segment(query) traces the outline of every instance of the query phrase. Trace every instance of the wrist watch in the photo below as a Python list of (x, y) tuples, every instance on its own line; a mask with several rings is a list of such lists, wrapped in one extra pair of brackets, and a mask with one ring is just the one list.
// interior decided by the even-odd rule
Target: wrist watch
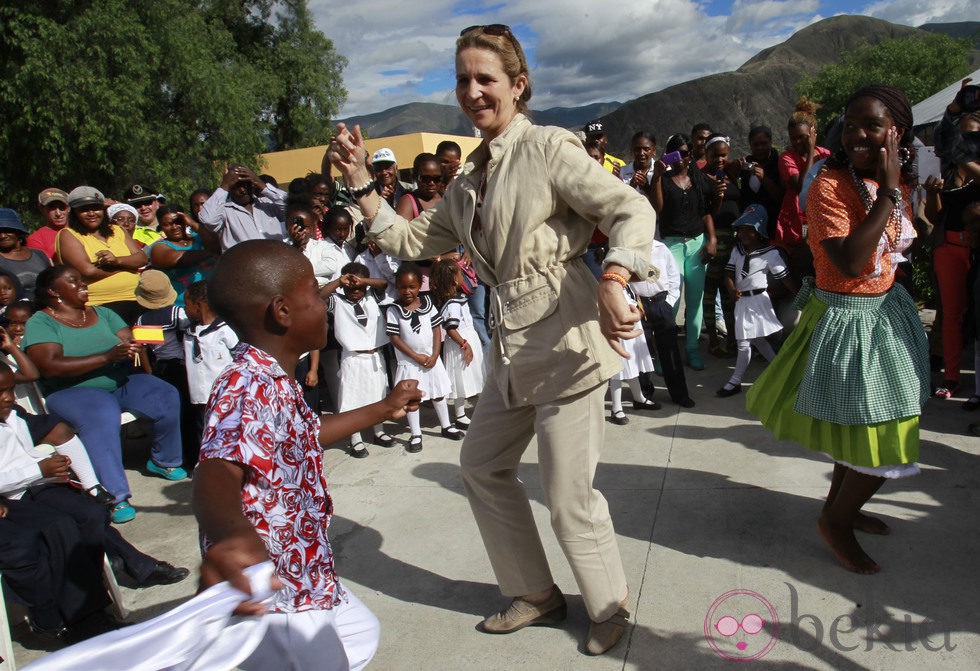
[(878, 193), (891, 199), (895, 207), (898, 207), (902, 200), (902, 192), (900, 188), (881, 188)]

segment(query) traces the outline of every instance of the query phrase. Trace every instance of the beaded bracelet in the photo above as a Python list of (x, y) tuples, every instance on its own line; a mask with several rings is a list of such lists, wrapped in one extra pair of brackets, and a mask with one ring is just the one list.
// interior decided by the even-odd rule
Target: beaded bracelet
[(621, 285), (625, 289), (628, 284), (628, 279), (619, 274), (611, 272), (606, 272), (601, 275), (600, 280), (607, 281), (611, 281), (615, 282)]
[(373, 178), (365, 184), (356, 188), (350, 188), (349, 192), (356, 200), (367, 195), (372, 191), (376, 189), (377, 184), (375, 180)]

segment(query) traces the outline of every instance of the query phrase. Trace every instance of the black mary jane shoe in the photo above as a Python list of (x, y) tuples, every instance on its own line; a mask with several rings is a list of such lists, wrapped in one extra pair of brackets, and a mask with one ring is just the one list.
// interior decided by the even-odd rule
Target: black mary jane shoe
[(661, 404), (657, 401), (650, 399), (645, 399), (642, 401), (633, 401), (632, 406), (634, 410), (658, 410), (662, 408)]
[(383, 433), (375, 434), (373, 440), (374, 444), (383, 447), (392, 447), (395, 443), (394, 439), (390, 435), (385, 432), (381, 432)]
[(730, 397), (741, 393), (742, 389), (740, 384), (736, 386), (729, 388), (727, 384), (716, 392), (716, 396), (724, 398)]
[(442, 437), (452, 440), (458, 441), (463, 439), (466, 435), (464, 433), (454, 426), (450, 426), (441, 429), (441, 433)]
[(620, 410), (611, 412), (610, 419), (611, 423), (622, 426), (629, 424), (629, 419), (626, 415), (624, 411)]

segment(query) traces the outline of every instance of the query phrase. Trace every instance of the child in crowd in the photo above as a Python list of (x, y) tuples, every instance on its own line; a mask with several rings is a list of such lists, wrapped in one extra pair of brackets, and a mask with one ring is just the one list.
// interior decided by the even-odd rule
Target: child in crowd
[(462, 274), (458, 261), (451, 258), (442, 258), (433, 265), (431, 277), (432, 295), (438, 307), (446, 335), (443, 353), (445, 364), (453, 389), (456, 428), (467, 429), (470, 423), (465, 412), (467, 399), (481, 393), (485, 381), (482, 345), (476, 332), (466, 298), (461, 288)]
[[(311, 262), (319, 285), (324, 286), (338, 275), (331, 242), (320, 239), (318, 225), (320, 218), (316, 206), (308, 194), (299, 193), (290, 195), (286, 208), (286, 214), (291, 244), (300, 251)], [(299, 360), (295, 374), (303, 388), (304, 399), (314, 412), (319, 412), (320, 400), (319, 385), (320, 351), (305, 353)]]
[(641, 323), (649, 349), (655, 352), (671, 401), (685, 408), (694, 407), (695, 403), (690, 397), (687, 386), (677, 338), (677, 327), (673, 309), (679, 299), (681, 284), (679, 270), (672, 254), (667, 246), (659, 240), (653, 240), (649, 264), (660, 271), (658, 277), (631, 283), (631, 287), (638, 297), (643, 308)]
[(32, 305), (29, 301), (23, 300), (10, 305), (3, 318), (6, 333), (10, 336), (10, 344), (0, 344), (6, 356), (6, 360), (14, 372), (17, 384), (15, 386), (15, 402), (23, 409), (32, 414), (42, 414), (46, 412), (43, 398), (36, 383), (40, 376), (33, 362), (19, 349), (25, 330), (26, 322), (34, 313)]
[[(387, 376), (380, 348), (388, 342), (383, 314), (377, 299), (377, 295), (382, 295), (386, 284), (385, 280), (370, 277), (367, 267), (353, 261), (343, 267), (341, 276), (322, 288), (321, 295), (330, 297), (328, 311), (333, 315), (334, 335), (342, 349), (340, 361), (339, 412), (351, 410), (381, 401), (388, 392)], [(358, 458), (368, 457), (368, 451), (363, 445), (360, 431), (350, 436), (349, 455)], [(388, 448), (394, 444), (393, 438), (385, 432), (381, 423), (373, 427), (375, 444)]]
[(388, 305), (397, 302), (397, 291), (395, 287), (395, 274), (399, 264), (398, 260), (384, 253), (373, 239), (364, 239), (365, 249), (356, 256), (355, 261), (362, 264), (368, 269), (371, 278), (386, 280), (385, 294), (380, 305)]
[(204, 425), (204, 411), (213, 383), (220, 373), (232, 362), (232, 351), (238, 344), (238, 337), (226, 322), (216, 316), (208, 301), (207, 282), (203, 280), (190, 284), (185, 291), (185, 311), (191, 323), (186, 332), (183, 343), (187, 383), (190, 406), (190, 420), (195, 432), (192, 442), (184, 442), (184, 463), (187, 468), (193, 468), (197, 464)]
[[(309, 262), (291, 246), (268, 240), (251, 240), (234, 245), (220, 259), (209, 283), (209, 298), (217, 314), (229, 322), (243, 341), (236, 349), (234, 363), (217, 378), (208, 407), (201, 459), (194, 476), (193, 507), (200, 527), (204, 557), (201, 569), (202, 589), (226, 579), (247, 594), (251, 591), (241, 568), (271, 559), (281, 585), (273, 598), (264, 641), (239, 668), (292, 670), (322, 668), (359, 670), (368, 664), (377, 648), (379, 627), (376, 617), (338, 580), (327, 531), (334, 510), (323, 473), (322, 446), (416, 408), (421, 397), (412, 381), (402, 381), (384, 401), (329, 417), (325, 423), (301, 401), (301, 392), (292, 375), (300, 355), (326, 344), (326, 308)], [(240, 605), (237, 613), (259, 615), (266, 609), (251, 600)]]
[(763, 233), (766, 229), (768, 218), (767, 211), (762, 205), (754, 204), (747, 207), (743, 213), (732, 225), (738, 241), (726, 267), (726, 288), (735, 300), (735, 335), (737, 342), (737, 358), (734, 372), (724, 386), (716, 392), (718, 397), (728, 397), (741, 392), (741, 382), (751, 360), (752, 346), (770, 362), (776, 355), (766, 337), (781, 330), (782, 326), (774, 310), (767, 291), (769, 274), (782, 281), (792, 294), (798, 289), (779, 250), (769, 244)]
[[(646, 338), (639, 338), (620, 339), (620, 343), (630, 356), (623, 359), (623, 370), (612, 377), (609, 382), (611, 405), (610, 421), (617, 425), (625, 425), (630, 422), (622, 407), (622, 382), (626, 382), (631, 391), (633, 408), (637, 410), (660, 410), (661, 403), (645, 398), (639, 380), (641, 374), (653, 372), (654, 366)], [(631, 286), (627, 285), (622, 288), (628, 304), (635, 305), (639, 302)]]
[[(461, 440), (464, 434), (450, 422), (448, 408), (444, 397), (453, 390), (440, 356), (442, 335), (440, 325), (442, 320), (428, 296), (420, 296), (422, 273), (415, 263), (403, 263), (396, 273), (396, 286), (400, 300), (387, 309), (387, 332), (396, 352), (395, 383), (407, 379), (417, 379), (419, 389), (425, 399), (431, 399), (442, 429), (442, 436), (454, 440)], [(406, 451), (414, 453), (422, 450), (422, 438), (419, 411), (408, 412), (407, 419), (412, 433)]]
[(15, 275), (6, 270), (0, 269), (0, 317), (4, 316), (9, 306), (14, 303), (25, 298), (23, 286)]
[[(183, 580), (190, 572), (153, 558), (131, 546), (109, 522), (107, 508), (66, 484), (77, 463), (60, 453), (52, 455), (36, 447), (37, 441), (27, 423), (15, 412), (14, 393), (15, 378), (10, 368), (0, 361), (0, 563), (5, 585), (27, 603), (31, 628), (45, 636), (63, 639), (67, 632), (66, 627), (99, 612), (110, 603), (102, 581), (103, 553), (120, 560), (124, 569), (140, 586), (168, 584)], [(77, 437), (55, 418), (48, 416), (42, 420), (49, 428), (44, 439), (56, 442), (66, 435), (77, 443)]]
[(167, 382), (177, 389), (180, 397), (181, 436), (186, 453), (188, 443), (193, 444), (197, 434), (192, 420), (184, 356), (183, 339), (190, 322), (184, 309), (176, 304), (178, 295), (168, 276), (160, 270), (150, 269), (141, 273), (135, 292), (136, 300), (146, 311), (136, 320), (135, 327), (158, 327), (162, 329), (163, 343), (147, 343), (152, 374)]

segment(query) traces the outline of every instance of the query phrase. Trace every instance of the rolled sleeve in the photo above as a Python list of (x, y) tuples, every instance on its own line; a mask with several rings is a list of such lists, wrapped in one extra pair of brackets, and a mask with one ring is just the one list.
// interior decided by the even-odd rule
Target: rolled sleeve
[(460, 244), (460, 238), (449, 213), (451, 207), (446, 197), (411, 221), (405, 219), (397, 214), (383, 198), (381, 206), (368, 231), (368, 236), (375, 239), (384, 252), (398, 259), (407, 260), (427, 259), (445, 253)]

